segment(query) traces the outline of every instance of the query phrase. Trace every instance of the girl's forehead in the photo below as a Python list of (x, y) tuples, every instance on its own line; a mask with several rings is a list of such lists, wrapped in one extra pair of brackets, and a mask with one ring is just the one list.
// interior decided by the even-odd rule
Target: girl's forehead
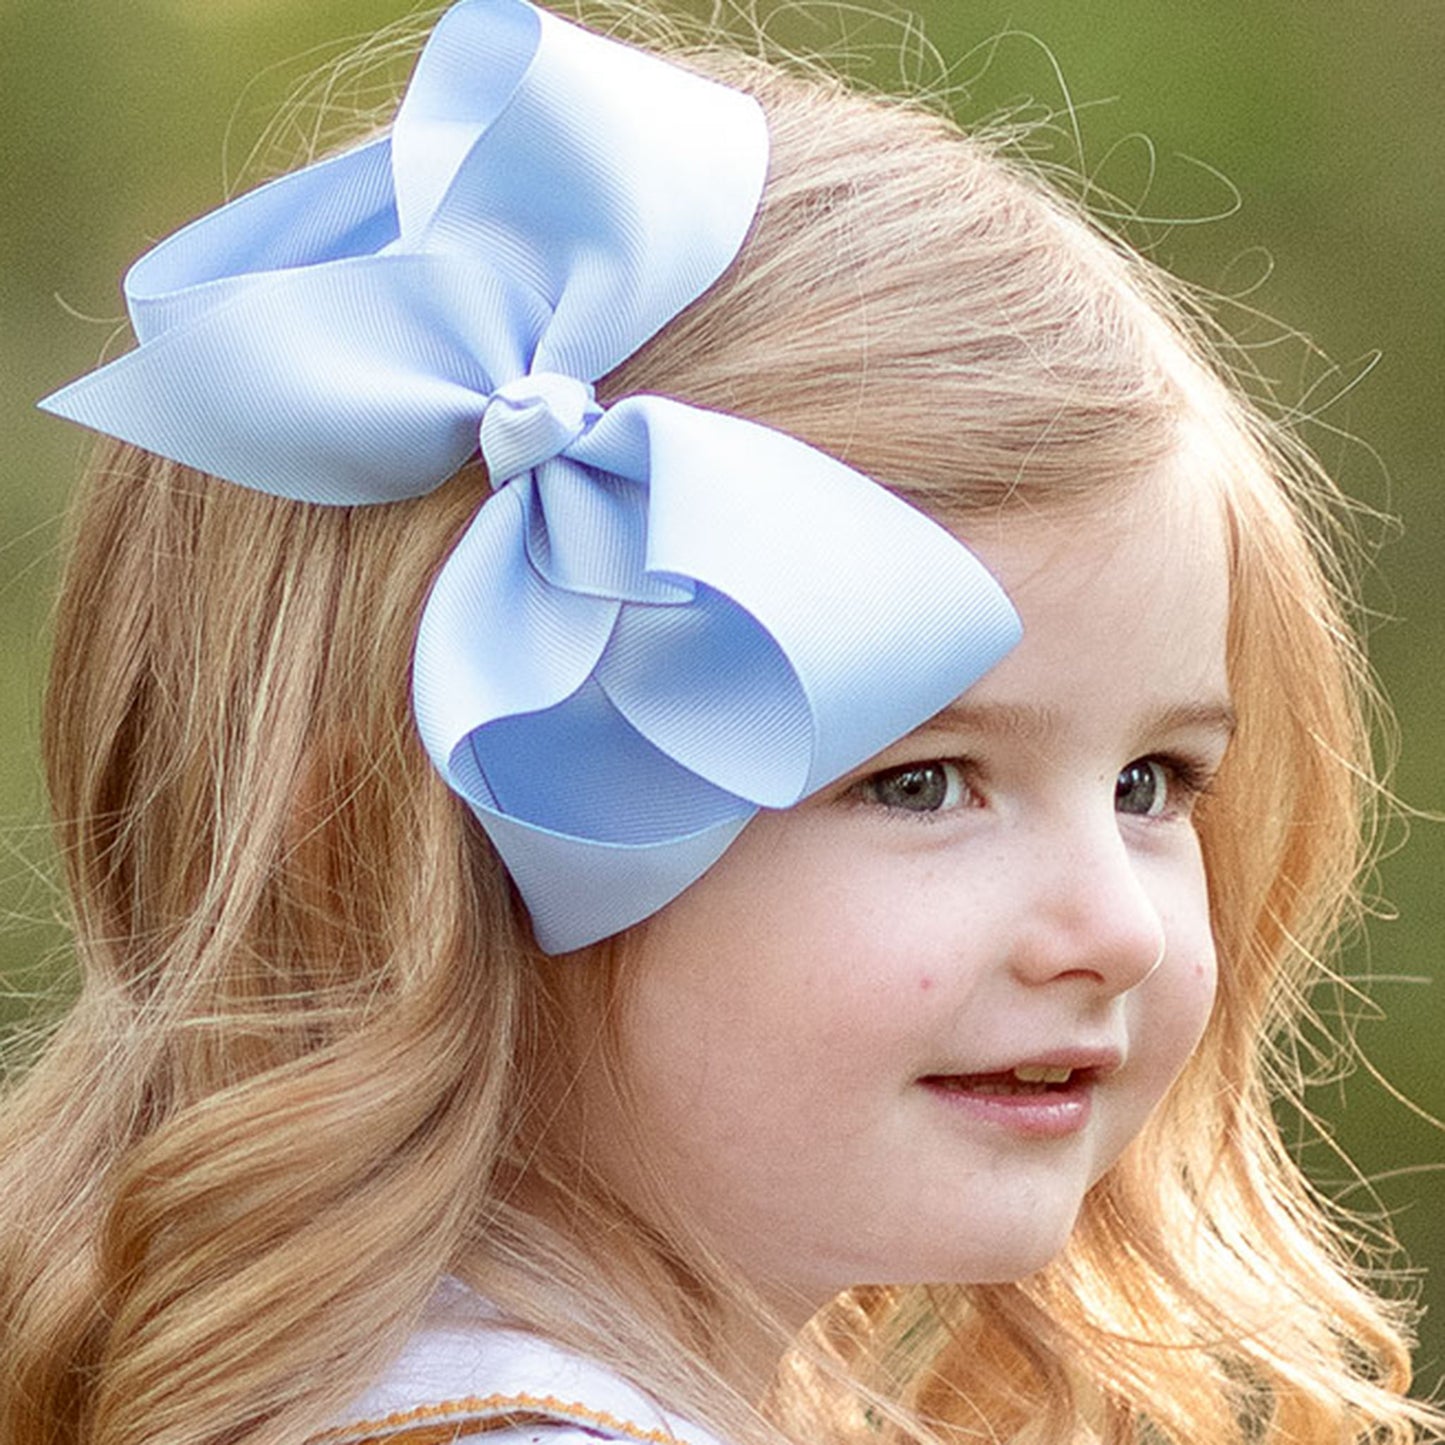
[(1011, 558), (1012, 587), (1027, 587), (1047, 578), (1052, 586), (1086, 585), (1099, 570), (1129, 566), (1142, 576), (1153, 573), (1161, 580), (1185, 564), (1228, 565), (1228, 473), (1218, 448), (1200, 442), (1181, 446), (1163, 462), (1135, 477), (1103, 479), (1093, 491), (1077, 493), (1060, 505), (1006, 505), (944, 523), (988, 562), (991, 555)]

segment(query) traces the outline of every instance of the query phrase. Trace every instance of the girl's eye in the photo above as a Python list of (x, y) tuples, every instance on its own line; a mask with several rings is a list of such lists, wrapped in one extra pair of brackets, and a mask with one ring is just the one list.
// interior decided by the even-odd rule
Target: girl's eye
[(925, 761), (886, 770), (873, 775), (858, 785), (859, 795), (864, 801), (894, 810), (918, 814), (930, 814), (949, 810), (959, 805), (969, 795), (960, 764), (947, 761)]
[(1144, 817), (1156, 817), (1161, 815), (1170, 801), (1169, 794), (1170, 775), (1164, 764), (1157, 759), (1147, 758), (1130, 762), (1118, 775), (1115, 788), (1115, 808), (1117, 812)]
[(1118, 774), (1115, 787), (1115, 808), (1117, 812), (1142, 817), (1159, 817), (1169, 813), (1188, 814), (1196, 796), (1208, 787), (1208, 779), (1199, 768), (1184, 761), (1153, 757), (1132, 761)]

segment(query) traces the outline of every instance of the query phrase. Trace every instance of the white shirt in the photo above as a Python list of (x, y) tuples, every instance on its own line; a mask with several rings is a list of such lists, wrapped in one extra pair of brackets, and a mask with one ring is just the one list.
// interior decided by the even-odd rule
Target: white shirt
[(315, 1445), (364, 1445), (365, 1441), (427, 1444), (485, 1434), (490, 1445), (594, 1445), (597, 1440), (627, 1442), (631, 1445), (722, 1445), (713, 1435), (665, 1411), (636, 1388), (597, 1363), (554, 1344), (502, 1325), (490, 1305), (457, 1281), (445, 1281), (430, 1304), (421, 1326), (383, 1375), (340, 1415), (333, 1426), (314, 1438)]

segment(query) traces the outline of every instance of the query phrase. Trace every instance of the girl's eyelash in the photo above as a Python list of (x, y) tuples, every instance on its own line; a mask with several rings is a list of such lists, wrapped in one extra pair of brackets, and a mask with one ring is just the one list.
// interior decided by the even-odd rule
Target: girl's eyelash
[[(1198, 800), (1210, 790), (1217, 774), (1217, 764), (1196, 755), (1181, 753), (1160, 752), (1144, 755), (1125, 765), (1117, 775), (1115, 809), (1121, 814), (1145, 822), (1190, 822)], [(1141, 799), (1131, 796), (1133, 785), (1142, 770), (1157, 770), (1162, 776), (1162, 797)], [(1130, 806), (1142, 801), (1144, 806)]]
[(1145, 760), (1156, 762), (1164, 767), (1179, 790), (1192, 800), (1210, 791), (1217, 776), (1217, 767), (1200, 758), (1182, 754), (1158, 753), (1149, 755)]

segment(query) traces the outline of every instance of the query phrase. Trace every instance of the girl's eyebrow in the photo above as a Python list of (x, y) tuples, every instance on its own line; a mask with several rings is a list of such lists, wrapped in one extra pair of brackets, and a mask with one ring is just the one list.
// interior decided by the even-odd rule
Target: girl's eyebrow
[[(1058, 733), (1064, 725), (1062, 710), (1050, 705), (1026, 703), (972, 702), (965, 696), (949, 704), (917, 731), (940, 727), (1010, 736), (1032, 742), (1041, 742)], [(1226, 744), (1237, 729), (1237, 714), (1227, 698), (1209, 698), (1198, 701), (1171, 705), (1143, 717), (1139, 731), (1144, 734), (1167, 734), (1187, 731), (1215, 734)]]

